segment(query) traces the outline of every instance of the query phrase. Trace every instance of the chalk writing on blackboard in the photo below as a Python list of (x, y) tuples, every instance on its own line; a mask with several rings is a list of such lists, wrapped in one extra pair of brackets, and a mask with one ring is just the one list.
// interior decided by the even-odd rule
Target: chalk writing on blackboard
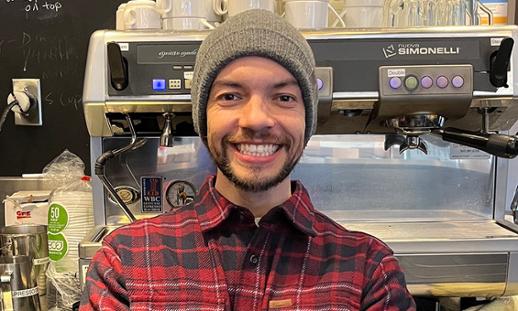
[(35, 33), (30, 34), (26, 32), (22, 32), (21, 37), (21, 45), (24, 62), (23, 63), (23, 70), (25, 73), (30, 65), (38, 65), (43, 63), (48, 64), (51, 62), (57, 62), (61, 63), (70, 61), (73, 57), (73, 54), (76, 48), (74, 45), (69, 44), (65, 35), (54, 35), (49, 38), (43, 34)]
[(49, 2), (45, 1), (45, 2), (38, 3), (38, 0), (29, 0), (30, 3), (26, 4), (25, 7), (25, 11), (28, 12), (33, 12), (41, 10), (53, 11), (57, 12), (63, 7), (61, 3), (59, 1), (55, 2)]
[(45, 11), (49, 11), (57, 13), (63, 8), (63, 4), (59, 1), (49, 1), (27, 0), (3, 0), (7, 3), (13, 5), (11, 4), (18, 3), (23, 3), (24, 5), (24, 11), (29, 13), (32, 12)]
[(64, 107), (67, 106), (74, 106), (75, 110), (79, 110), (83, 106), (81, 105), (82, 101), (82, 95), (80, 94), (68, 95), (70, 94), (65, 94), (62, 92), (58, 92), (57, 94), (53, 92), (50, 92), (44, 95), (44, 103), (47, 105), (51, 105), (55, 103), (56, 103)]

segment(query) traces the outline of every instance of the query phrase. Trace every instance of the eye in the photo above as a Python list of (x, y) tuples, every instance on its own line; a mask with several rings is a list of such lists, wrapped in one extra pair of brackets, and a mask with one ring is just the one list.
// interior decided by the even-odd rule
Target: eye
[(278, 97), (278, 101), (284, 104), (288, 104), (297, 102), (295, 97), (291, 95), (284, 94), (279, 96)]
[(234, 101), (239, 99), (239, 98), (236, 94), (230, 93), (223, 93), (225, 94), (221, 94), (218, 98), (223, 101)]
[(289, 102), (287, 101), (294, 100), (294, 98), (288, 95), (281, 95), (279, 99), (282, 101)]

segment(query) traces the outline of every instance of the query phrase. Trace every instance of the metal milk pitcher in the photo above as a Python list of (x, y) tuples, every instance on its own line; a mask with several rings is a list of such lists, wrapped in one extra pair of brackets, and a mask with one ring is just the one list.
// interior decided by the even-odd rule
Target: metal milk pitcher
[(41, 311), (40, 303), (36, 281), (32, 272), (32, 259), (28, 256), (0, 256), (0, 311)]
[(22, 224), (24, 225), (16, 225), (0, 228), (0, 256), (16, 256), (20, 255), (29, 256), (32, 261), (32, 270), (33, 278), (37, 281), (40, 296), (46, 295), (46, 271), (49, 263), (48, 248), (47, 227), (42, 225)]

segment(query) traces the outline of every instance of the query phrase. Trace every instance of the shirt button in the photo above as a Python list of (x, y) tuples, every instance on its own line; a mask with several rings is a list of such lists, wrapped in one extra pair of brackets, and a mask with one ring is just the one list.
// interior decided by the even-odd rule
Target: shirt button
[(256, 266), (257, 265), (259, 260), (258, 261), (258, 257), (254, 254), (252, 254), (249, 258), (249, 263), (254, 266)]

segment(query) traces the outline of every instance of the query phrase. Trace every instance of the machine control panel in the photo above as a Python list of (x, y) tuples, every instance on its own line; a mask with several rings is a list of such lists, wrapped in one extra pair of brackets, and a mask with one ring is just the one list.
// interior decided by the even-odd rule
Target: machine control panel
[(448, 119), (456, 119), (464, 116), (469, 108), (473, 95), (473, 65), (413, 65), (411, 66), (380, 66), (379, 71), (379, 89), (380, 99), (376, 106), (377, 117), (388, 119), (400, 116), (417, 114), (425, 112), (429, 114), (438, 115)]
[(158, 95), (185, 95), (190, 94), (195, 60), (199, 46), (199, 42), (177, 42), (173, 43), (165, 42), (118, 42), (120, 54), (126, 67), (128, 83), (126, 88), (115, 89), (110, 83), (108, 90), (109, 96), (135, 96)]
[(430, 95), (434, 96), (441, 95), (472, 94), (473, 90), (473, 67), (470, 65), (427, 65), (425, 66), (383, 66), (379, 68), (380, 91), (382, 96), (404, 96), (419, 95), (423, 96)]
[(160, 75), (152, 76), (149, 84), (151, 88), (149, 95), (154, 94), (164, 94), (162, 93), (171, 94), (169, 93), (178, 94), (187, 93), (190, 91), (192, 83), (193, 65), (183, 66), (174, 65), (168, 73), (167, 71)]

